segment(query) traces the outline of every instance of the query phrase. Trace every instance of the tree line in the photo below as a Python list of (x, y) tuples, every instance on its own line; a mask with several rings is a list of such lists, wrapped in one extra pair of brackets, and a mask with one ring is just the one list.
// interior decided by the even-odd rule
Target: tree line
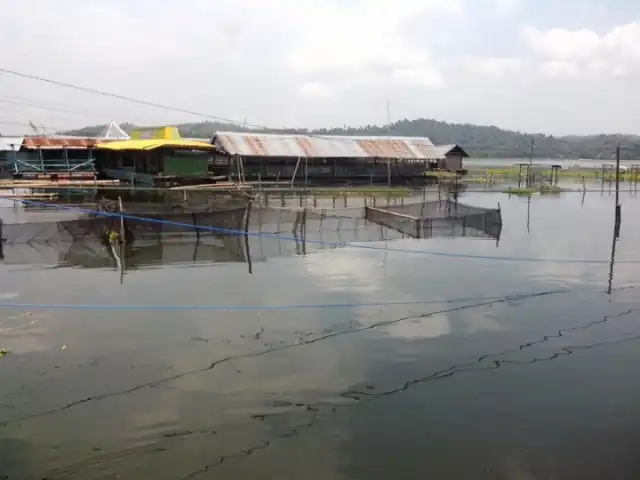
[[(259, 130), (243, 127), (239, 125), (209, 121), (176, 125), (183, 137), (198, 138), (210, 138), (215, 131), (227, 131), (326, 135), (389, 136), (428, 137), (436, 145), (457, 144), (461, 146), (474, 158), (529, 158), (532, 138), (534, 146), (533, 153), (534, 158), (570, 159), (583, 158), (609, 160), (614, 155), (617, 143), (622, 143), (621, 158), (627, 160), (640, 160), (640, 135), (620, 135), (557, 136), (541, 134), (531, 134), (501, 129), (495, 126), (485, 126), (449, 123), (430, 119), (404, 119), (385, 126), (369, 125), (357, 127), (345, 126), (337, 128), (305, 129), (265, 129)], [(64, 133), (72, 135), (96, 136), (100, 133), (104, 125), (86, 127)], [(134, 124), (124, 124), (120, 126), (128, 132), (136, 128)]]

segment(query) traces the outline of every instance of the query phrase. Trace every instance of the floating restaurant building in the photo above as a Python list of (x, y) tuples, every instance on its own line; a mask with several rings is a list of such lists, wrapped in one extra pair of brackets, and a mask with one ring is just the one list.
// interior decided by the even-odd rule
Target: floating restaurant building
[(229, 164), (230, 174), (243, 181), (262, 179), (267, 181), (278, 180), (325, 182), (346, 181), (405, 181), (425, 178), (425, 171), (444, 171), (464, 173), (462, 160), (469, 155), (458, 145), (436, 146), (426, 137), (339, 136), (271, 134), (227, 132), (215, 132), (211, 143), (218, 149), (215, 164)]
[(197, 183), (209, 178), (209, 166), (212, 160), (212, 152), (217, 149), (208, 142), (181, 138), (176, 127), (161, 127), (157, 128), (139, 130), (132, 132), (131, 139), (112, 142), (105, 142), (97, 145), (99, 170), (105, 177), (152, 185), (163, 185), (183, 183)]
[(98, 143), (122, 139), (127, 134), (116, 124), (112, 122), (96, 137), (86, 137), (62, 135), (41, 135), (18, 137), (0, 137), (0, 170), (4, 176), (11, 176), (15, 178), (34, 179), (94, 179), (97, 174), (95, 166), (95, 148)]

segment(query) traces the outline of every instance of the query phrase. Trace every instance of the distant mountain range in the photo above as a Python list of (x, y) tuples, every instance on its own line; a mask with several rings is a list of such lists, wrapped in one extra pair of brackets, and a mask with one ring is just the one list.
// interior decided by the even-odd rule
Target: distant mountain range
[[(210, 138), (215, 131), (257, 131), (268, 133), (315, 134), (321, 135), (426, 136), (436, 145), (459, 144), (474, 158), (528, 158), (531, 139), (534, 139), (534, 158), (574, 159), (583, 158), (609, 160), (613, 158), (617, 142), (621, 143), (621, 158), (625, 160), (640, 159), (640, 135), (614, 135), (556, 136), (540, 134), (529, 134), (501, 129), (494, 126), (481, 126), (469, 124), (456, 124), (427, 119), (405, 120), (394, 122), (391, 126), (368, 125), (361, 127), (350, 127), (312, 130), (298, 129), (253, 130), (232, 124), (213, 122), (187, 123), (176, 125), (183, 137), (202, 138)], [(93, 136), (97, 135), (105, 128), (104, 124), (66, 132), (67, 134)], [(137, 127), (132, 124), (122, 124), (121, 127), (128, 132)]]

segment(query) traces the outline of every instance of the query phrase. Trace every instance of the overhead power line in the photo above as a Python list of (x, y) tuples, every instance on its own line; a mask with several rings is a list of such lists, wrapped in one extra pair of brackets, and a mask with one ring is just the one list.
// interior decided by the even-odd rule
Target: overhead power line
[(70, 83), (64, 82), (43, 77), (24, 73), (4, 68), (0, 68), (0, 72), (19, 77), (38, 81), (84, 92), (93, 94), (117, 99), (152, 107), (197, 116), (240, 126), (245, 125), (266, 130), (268, 127), (252, 124), (247, 124), (230, 119), (209, 114), (181, 108), (159, 103), (135, 98), (110, 92), (103, 91)]
[(0, 102), (7, 103), (33, 108), (58, 112), (68, 113), (76, 115), (86, 115), (81, 112), (73, 110), (65, 109), (57, 107), (49, 106), (24, 100), (19, 98), (6, 96), (0, 96)]
[[(27, 123), (22, 122), (6, 121), (0, 121), (0, 125), (9, 125), (22, 126), (31, 127), (32, 125), (33, 124)], [(35, 126), (39, 127), (52, 129), (52, 128), (45, 125), (39, 124), (34, 124)]]

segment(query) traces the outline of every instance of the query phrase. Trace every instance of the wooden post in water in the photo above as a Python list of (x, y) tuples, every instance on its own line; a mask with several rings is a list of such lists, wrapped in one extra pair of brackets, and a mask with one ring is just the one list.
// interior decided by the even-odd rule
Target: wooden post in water
[(201, 240), (200, 239), (200, 230), (198, 227), (197, 220), (195, 212), (192, 212), (191, 214), (194, 227), (196, 234), (197, 241)]
[(292, 234), (293, 232), (294, 236), (297, 236), (297, 231), (300, 224), (301, 213), (300, 211), (296, 211), (295, 214), (295, 218), (292, 229)]
[(120, 222), (120, 240), (121, 244), (126, 242), (125, 235), (124, 214), (122, 200), (120, 196), (118, 196), (118, 202)]
[(534, 147), (534, 138), (532, 137), (530, 141), (529, 162), (528, 169), (527, 184), (527, 188), (531, 187), (533, 183), (532, 172), (533, 155)]
[(391, 186), (391, 160), (389, 157), (387, 160), (387, 176), (388, 188), (392, 187)]
[(252, 207), (252, 203), (250, 200), (245, 211), (244, 226), (244, 230), (245, 234), (244, 236), (245, 256), (248, 266), (249, 273), (252, 274), (252, 265), (250, 249), (249, 238), (248, 232), (249, 234), (250, 216)]
[(3, 247), (4, 243), (6, 240), (3, 236), (3, 221), (1, 217), (0, 219), (0, 260), (3, 260), (4, 258)]
[(306, 230), (307, 210), (305, 207), (302, 212), (302, 223), (301, 227), (302, 245), (302, 251), (303, 255), (306, 255)]
[(120, 196), (118, 196), (118, 204), (120, 216), (120, 242), (119, 246), (120, 262), (120, 283), (123, 284), (124, 275), (126, 267), (125, 265), (126, 259), (126, 249), (125, 251), (126, 243), (124, 217), (124, 212), (123, 207), (122, 200)]
[(616, 149), (616, 166), (615, 189), (615, 237), (619, 238), (620, 233), (621, 219), (621, 206), (619, 202), (619, 191), (620, 169), (620, 143), (618, 143)]

